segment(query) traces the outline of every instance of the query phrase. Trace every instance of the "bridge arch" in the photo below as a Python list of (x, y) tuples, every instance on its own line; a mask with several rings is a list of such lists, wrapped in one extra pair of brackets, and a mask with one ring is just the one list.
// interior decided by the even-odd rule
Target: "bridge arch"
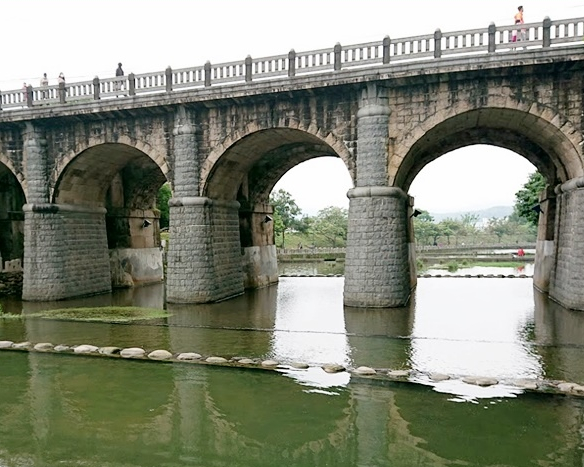
[(101, 142), (94, 144), (87, 144), (64, 156), (51, 174), (51, 201), (55, 203), (74, 204), (83, 204), (93, 206), (104, 206), (106, 193), (117, 174), (125, 171), (129, 177), (131, 172), (140, 183), (133, 186), (131, 191), (130, 204), (134, 207), (143, 207), (145, 199), (151, 199), (157, 192), (161, 185), (167, 181), (169, 169), (162, 154), (148, 144), (140, 142), (133, 144), (126, 142)]
[(532, 106), (525, 104), (514, 108), (489, 107), (452, 113), (445, 118), (437, 114), (431, 116), (404, 136), (402, 147), (403, 159), (390, 167), (390, 183), (407, 191), (417, 174), (429, 163), (446, 153), (460, 148), (476, 144), (484, 144), (496, 146), (511, 150), (524, 157), (535, 166), (552, 186), (583, 175), (584, 171), (579, 149), (582, 138), (570, 121), (556, 112), (542, 106)]
[(0, 155), (0, 271), (3, 270), (5, 261), (14, 260), (22, 260), (24, 253), (24, 216), (23, 207), (26, 203), (26, 197), (22, 181), (17, 176), (11, 164), (4, 163), (4, 158)]
[(246, 199), (253, 203), (267, 203), (270, 192), (283, 175), (298, 164), (314, 158), (326, 156), (339, 157), (345, 164), (353, 180), (355, 179), (355, 164), (352, 154), (344, 143), (332, 133), (324, 134), (317, 129), (297, 127), (283, 127), (261, 128), (254, 124), (249, 124), (244, 133), (235, 133), (224, 140), (222, 144), (213, 150), (202, 167), (201, 176), (201, 193), (209, 198), (230, 200), (237, 199), (238, 193), (243, 186)]

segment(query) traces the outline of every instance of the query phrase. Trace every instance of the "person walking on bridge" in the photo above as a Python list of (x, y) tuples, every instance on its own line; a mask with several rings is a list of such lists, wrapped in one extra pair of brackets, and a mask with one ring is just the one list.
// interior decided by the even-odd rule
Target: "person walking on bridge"
[[(118, 68), (116, 69), (115, 74), (116, 78), (122, 77), (124, 76), (124, 72), (122, 68), (122, 63), (118, 63)], [(119, 78), (121, 79), (116, 79), (115, 84), (115, 91), (119, 91), (121, 89), (122, 85), (123, 79)]]
[[(518, 6), (518, 12), (514, 15), (514, 25), (523, 25), (524, 23), (523, 10), (523, 6)], [(520, 29), (519, 31), (515, 30), (513, 32), (513, 42), (520, 41), (526, 41), (526, 29)]]

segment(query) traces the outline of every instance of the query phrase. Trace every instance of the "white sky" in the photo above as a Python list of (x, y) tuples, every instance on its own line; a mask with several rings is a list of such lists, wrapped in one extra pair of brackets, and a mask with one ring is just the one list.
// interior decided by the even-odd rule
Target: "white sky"
[[(433, 33), (436, 28), (448, 31), (485, 27), (491, 22), (499, 25), (510, 24), (519, 4), (524, 5), (525, 22), (542, 21), (545, 16), (555, 19), (584, 17), (584, 0), (494, 0), (488, 1), (434, 0), (45, 0), (0, 0), (1, 25), (0, 30), (0, 90), (21, 89), (23, 81), (36, 86), (45, 71), (53, 85), (59, 72), (64, 72), (68, 82), (112, 76), (119, 61), (127, 74), (162, 70), (168, 66), (179, 68), (244, 59), (248, 55), (260, 57), (287, 53), (291, 49), (302, 51), (331, 47), (336, 43), (351, 44), (380, 40), (385, 36), (400, 37)], [(451, 153), (430, 164), (418, 175), (410, 191), (420, 208), (436, 212), (447, 212), (513, 204), (514, 195), (534, 169), (528, 162), (508, 151), (475, 146)], [(301, 164), (286, 174), (277, 186), (291, 192), (300, 207), (310, 215), (329, 205), (347, 206), (346, 192), (351, 186), (347, 171), (339, 160), (328, 158)]]

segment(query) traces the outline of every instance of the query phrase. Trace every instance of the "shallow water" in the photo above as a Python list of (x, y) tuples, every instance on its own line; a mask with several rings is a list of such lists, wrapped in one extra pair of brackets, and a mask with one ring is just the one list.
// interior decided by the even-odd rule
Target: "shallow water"
[[(528, 395), (503, 383), (487, 389), (468, 385), (457, 379), (427, 386), (365, 383), (344, 373), (330, 375), (317, 368), (271, 372), (4, 351), (0, 355), (0, 467), (57, 465), (112, 466), (254, 465), (473, 466), (582, 465), (582, 401), (568, 397)], [(168, 308), (170, 318), (132, 325), (34, 320), (0, 320), (0, 340), (127, 346), (197, 352), (207, 355), (273, 358), (285, 363), (303, 361), (315, 365), (333, 363), (467, 375), (493, 376), (498, 378), (539, 377), (584, 382), (584, 313), (568, 311), (533, 290), (531, 279), (420, 278), (415, 295), (407, 308), (378, 310), (342, 307), (343, 277), (282, 278), (280, 283), (215, 305), (165, 305), (163, 287), (158, 285), (83, 299), (49, 303), (30, 303), (0, 299), (5, 312), (26, 314), (45, 308), (118, 304)]]

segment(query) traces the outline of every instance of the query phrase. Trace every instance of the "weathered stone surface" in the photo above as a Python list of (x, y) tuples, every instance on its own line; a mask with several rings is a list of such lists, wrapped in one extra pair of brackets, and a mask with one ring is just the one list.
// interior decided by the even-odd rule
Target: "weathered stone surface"
[(250, 365), (255, 363), (255, 361), (251, 359), (247, 358), (242, 358), (238, 360), (238, 363), (243, 364)]
[(433, 373), (429, 376), (432, 381), (437, 382), (448, 380), (450, 379), (450, 376), (444, 374), (438, 373)]
[(290, 366), (296, 369), (305, 369), (309, 368), (309, 365), (303, 362), (292, 362)]
[(121, 352), (121, 348), (113, 346), (108, 346), (104, 347), (100, 347), (98, 351), (100, 354), (107, 355), (113, 355), (118, 354)]
[(59, 352), (67, 352), (72, 351), (72, 348), (70, 346), (62, 344), (61, 344), (54, 346), (54, 351)]
[(99, 348), (97, 346), (84, 344), (86, 345), (79, 345), (74, 348), (74, 353), (80, 354), (93, 353), (97, 352)]
[(198, 360), (202, 358), (202, 355), (199, 354), (194, 352), (184, 352), (186, 353), (181, 353), (177, 356), (177, 360), (182, 360), (186, 361), (193, 360)]
[(12, 348), (22, 350), (27, 350), (31, 348), (32, 348), (32, 343), (31, 343), (27, 341), (25, 342), (14, 343), (12, 346)]
[(54, 345), (51, 343), (38, 343), (34, 345), (33, 349), (37, 351), (49, 351), (54, 349)]
[(365, 366), (360, 366), (354, 370), (354, 374), (355, 373), (359, 375), (374, 375), (377, 373), (375, 369)]
[(279, 362), (269, 359), (261, 362), (261, 366), (266, 367), (274, 367), (278, 366)]
[(171, 358), (172, 358), (172, 353), (166, 350), (154, 350), (148, 354), (148, 358), (155, 360), (167, 360)]
[(328, 373), (335, 373), (342, 372), (346, 370), (344, 366), (337, 364), (326, 364), (322, 366), (323, 370)]
[(144, 357), (145, 353), (145, 350), (141, 348), (133, 347), (135, 348), (126, 348), (122, 349), (120, 353), (121, 357), (126, 358), (137, 358)]
[(215, 356), (211, 356), (204, 360), (208, 363), (218, 364), (223, 363), (227, 363), (228, 361), (228, 360), (222, 357)]
[(11, 341), (0, 341), (0, 349), (7, 349), (12, 347), (14, 343)]
[(464, 377), (462, 381), (465, 383), (479, 386), (483, 387), (490, 386), (498, 384), (498, 380), (496, 378), (480, 377), (470, 376), (466, 376), (468, 377)]
[(387, 373), (388, 376), (395, 377), (405, 377), (409, 376), (410, 372), (409, 370), (389, 370)]

